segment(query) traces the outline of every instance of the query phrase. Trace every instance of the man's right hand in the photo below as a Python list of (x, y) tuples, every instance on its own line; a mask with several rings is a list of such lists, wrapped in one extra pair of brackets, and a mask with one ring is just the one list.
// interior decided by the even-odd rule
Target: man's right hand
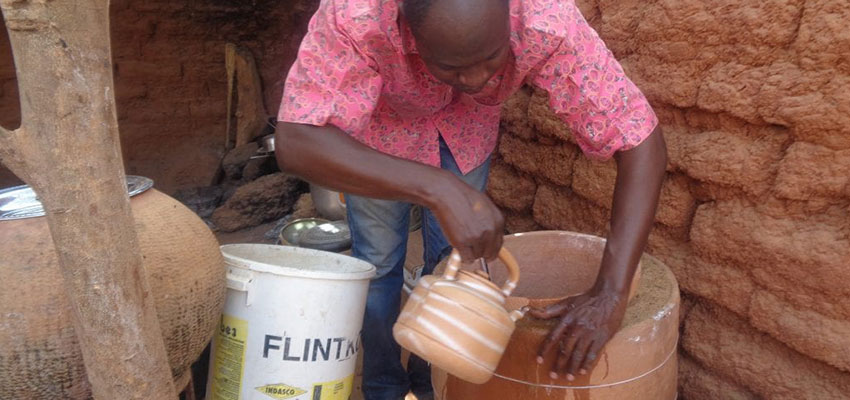
[(502, 214), (487, 196), (465, 183), (451, 172), (437, 168), (387, 155), (365, 146), (333, 126), (315, 126), (278, 122), (275, 144), (275, 155), (282, 170), (299, 176), (309, 181), (337, 191), (368, 197), (409, 202), (427, 206), (436, 216), (450, 244), (457, 249), (464, 261), (469, 262), (482, 257), (489, 260), (497, 256), (502, 244), (504, 221)]
[(504, 231), (504, 218), (501, 212), (486, 194), (480, 192), (462, 181), (449, 172), (441, 171), (442, 179), (435, 183), (434, 190), (426, 204), (436, 216), (448, 240), (461, 256), (464, 262), (471, 262), (479, 258), (491, 260), (496, 258), (502, 246)]

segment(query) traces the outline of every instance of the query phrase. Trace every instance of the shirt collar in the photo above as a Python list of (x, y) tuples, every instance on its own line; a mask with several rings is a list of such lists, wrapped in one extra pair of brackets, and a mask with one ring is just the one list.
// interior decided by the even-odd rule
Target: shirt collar
[(395, 0), (396, 6), (396, 29), (397, 35), (391, 39), (404, 55), (418, 54), (418, 51), (416, 47), (415, 40), (409, 25), (403, 16), (401, 11), (403, 3), (403, 0)]

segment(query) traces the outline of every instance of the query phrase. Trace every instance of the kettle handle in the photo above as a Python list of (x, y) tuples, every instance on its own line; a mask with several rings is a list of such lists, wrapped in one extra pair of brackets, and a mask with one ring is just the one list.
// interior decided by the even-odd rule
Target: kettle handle
[[(509, 251), (504, 247), (499, 250), (498, 257), (506, 267), (508, 274), (508, 278), (500, 290), (505, 296), (509, 296), (516, 287), (520, 277), (520, 270), (517, 261)], [(457, 250), (453, 250), (449, 257), (443, 277), (448, 280), (455, 280), (457, 274), (461, 267), (462, 260)]]

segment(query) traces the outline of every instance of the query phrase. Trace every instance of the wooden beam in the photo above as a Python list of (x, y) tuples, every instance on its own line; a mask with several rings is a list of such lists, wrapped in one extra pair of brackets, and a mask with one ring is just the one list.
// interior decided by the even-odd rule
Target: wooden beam
[(128, 198), (119, 140), (115, 106), (109, 31), (109, 0), (70, 0), (36, 1), (0, 0), (13, 51), (21, 95), (22, 128), (17, 131), (0, 130), (0, 154), (4, 163), (36, 191), (45, 207), (47, 219), (58, 256), (67, 295), (72, 305), (74, 324), (94, 398), (99, 400), (130, 399), (176, 399), (177, 395), (160, 330), (153, 299), (144, 271)]
[(228, 42), (225, 47), (225, 55), (228, 87), (227, 106), (227, 149), (245, 144), (256, 138), (266, 127), (268, 123), (269, 116), (265, 108), (260, 75), (254, 58), (250, 50)]
[(15, 150), (17, 137), (21, 129), (10, 131), (0, 126), (0, 165), (4, 166), (15, 174), (20, 177), (23, 172), (24, 174), (24, 164)]

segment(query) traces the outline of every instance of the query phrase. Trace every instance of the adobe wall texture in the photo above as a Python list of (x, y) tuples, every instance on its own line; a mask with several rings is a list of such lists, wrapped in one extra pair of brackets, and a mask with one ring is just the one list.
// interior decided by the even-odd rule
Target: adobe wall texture
[[(850, 259), (850, 28), (850, 2), (829, 0), (579, 0), (583, 12), (652, 103), (661, 120), (671, 157), (649, 250), (675, 271), (686, 297), (681, 356), (681, 393), (689, 399), (850, 399)], [(316, 3), (312, 0), (229, 2), (120, 1), (113, 1), (113, 51), (119, 118), (128, 172), (153, 177), (163, 191), (208, 183), (221, 157), (225, 118), (224, 42), (231, 41), (250, 47), (260, 65), (268, 111), (276, 113), (285, 74)], [(505, 104), (499, 158), (494, 164), (489, 192), (508, 215), (509, 230), (562, 229), (605, 234), (616, 167), (614, 162), (595, 163), (582, 156), (566, 127), (548, 110), (546, 93), (528, 87)], [(18, 123), (17, 91), (5, 29), (0, 29), (0, 124), (13, 129)], [(0, 187), (14, 180), (0, 168)]]
[[(664, 260), (676, 274), (691, 310), (684, 318), (681, 383), (686, 399), (841, 399), (850, 398), (850, 243), (850, 28), (850, 3), (825, 0), (714, 1), (686, 0), (579, 0), (583, 12), (652, 103), (659, 116), (669, 148), (667, 175), (648, 251)], [(605, 234), (616, 172), (615, 161), (600, 163), (586, 159), (572, 140), (570, 131), (547, 108), (548, 93), (528, 87), (505, 104), (498, 160), (494, 166), (489, 192), (508, 215), (509, 230), (562, 229)]]
[[(126, 169), (128, 173), (147, 176), (155, 180), (157, 188), (171, 194), (176, 188), (210, 184), (224, 151), (226, 116), (226, 88), (225, 43), (230, 42), (249, 48), (256, 59), (264, 87), (265, 105), (270, 115), (276, 116), (286, 74), (293, 61), (308, 20), (319, 4), (315, 0), (260, 0), (248, 2), (220, 0), (194, 1), (147, 0), (143, 1), (116, 0), (111, 2), (111, 25), (116, 101)], [(18, 91), (6, 29), (0, 20), (0, 126), (16, 128), (20, 122)], [(18, 181), (0, 166), (0, 187), (8, 186)]]

